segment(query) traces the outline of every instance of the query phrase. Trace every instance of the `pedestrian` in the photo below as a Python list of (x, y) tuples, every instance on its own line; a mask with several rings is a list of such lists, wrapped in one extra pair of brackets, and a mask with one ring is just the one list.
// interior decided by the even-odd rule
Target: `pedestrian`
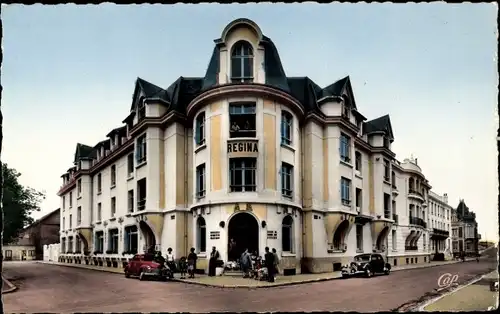
[(220, 256), (220, 255), (215, 246), (213, 246), (210, 254), (209, 263), (209, 276), (215, 276), (216, 274), (216, 270), (217, 262)]
[(244, 278), (248, 278), (249, 276), (249, 271), (251, 267), (252, 262), (251, 259), (249, 252), (248, 254), (248, 249), (245, 249), (243, 253), (241, 254), (240, 261), (241, 268), (243, 272), (244, 276)]
[(276, 281), (276, 277), (278, 273), (279, 275), (279, 268), (278, 270), (279, 264), (279, 258), (277, 252), (275, 248), (273, 248), (272, 251), (274, 258), (274, 265), (275, 279)]
[(173, 253), (173, 251), (171, 247), (170, 246), (167, 250), (166, 258), (166, 262), (169, 267), (174, 274), (176, 271), (175, 259)]
[(274, 266), (275, 266), (274, 261), (274, 254), (269, 251), (269, 247), (266, 247), (265, 250), (265, 265), (267, 269), (268, 279), (269, 282), (274, 282), (275, 275)]
[(189, 278), (194, 278), (194, 274), (196, 269), (196, 266), (197, 256), (195, 252), (195, 248), (191, 248), (188, 257), (188, 270)]
[(185, 279), (187, 270), (187, 263), (186, 256), (185, 258), (184, 256), (180, 258), (179, 263), (180, 277), (181, 275), (180, 279)]

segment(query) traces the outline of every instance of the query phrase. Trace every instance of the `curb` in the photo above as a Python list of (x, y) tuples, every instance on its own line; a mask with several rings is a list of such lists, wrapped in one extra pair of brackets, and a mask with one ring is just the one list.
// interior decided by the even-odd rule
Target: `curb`
[(491, 273), (491, 272), (484, 274), (475, 279), (474, 279), (467, 283), (461, 286), (455, 288), (437, 297), (427, 301), (423, 304), (416, 307), (409, 311), (413, 312), (417, 311), (418, 312), (425, 312), (425, 308), (430, 305), (437, 302), (438, 301), (443, 298), (456, 292), (473, 284), (479, 281), (485, 277), (487, 275)]
[(5, 285), (6, 283), (9, 287), (9, 289), (2, 291), (2, 295), (14, 292), (15, 291), (19, 288), (13, 284), (2, 275), (1, 278), (3, 281)]
[(71, 264), (59, 263), (49, 262), (41, 261), (37, 261), (36, 263), (49, 265), (60, 266), (64, 267), (75, 268), (93, 271), (99, 271), (116, 274), (118, 275), (124, 273), (118, 273), (120, 272), (110, 270), (105, 268), (100, 269), (96, 268), (91, 268), (83, 267)]

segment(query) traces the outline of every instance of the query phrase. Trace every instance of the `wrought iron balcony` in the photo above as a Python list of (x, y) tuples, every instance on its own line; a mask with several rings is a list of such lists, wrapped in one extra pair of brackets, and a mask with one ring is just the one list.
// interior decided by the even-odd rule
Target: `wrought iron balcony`
[(410, 188), (409, 190), (409, 194), (414, 194), (420, 196), (422, 198), (424, 198), (423, 194), (420, 192), (416, 190)]
[(449, 231), (435, 228), (433, 228), (432, 231), (432, 235), (433, 237), (437, 237), (448, 238), (449, 236)]
[(418, 246), (405, 246), (405, 251), (413, 251), (418, 250)]
[(416, 225), (421, 226), (425, 228), (426, 228), (427, 225), (425, 221), (421, 218), (415, 217), (411, 217), (410, 215), (409, 220), (410, 224), (412, 225)]

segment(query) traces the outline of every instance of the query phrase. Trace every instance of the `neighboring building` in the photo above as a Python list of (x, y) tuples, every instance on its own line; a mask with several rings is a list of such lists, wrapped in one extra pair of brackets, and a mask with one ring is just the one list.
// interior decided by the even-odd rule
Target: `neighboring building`
[(21, 231), (17, 240), (8, 245), (4, 245), (2, 249), (3, 251), (4, 260), (24, 260), (43, 259), (43, 246), (59, 242), (60, 219), (60, 210), (57, 209), (37, 220), (32, 224)]
[(205, 269), (211, 246), (217, 247), (224, 261), (236, 258), (244, 247), (263, 254), (264, 247), (276, 248), (281, 258), (280, 267), (285, 273), (333, 271), (358, 253), (382, 252), (394, 265), (429, 262), (429, 243), (427, 205), (430, 186), (415, 159), (397, 162), (391, 146), (395, 138), (388, 115), (369, 121), (359, 111), (349, 76), (322, 89), (307, 77), (287, 77), (274, 44), (253, 21), (239, 18), (228, 25), (217, 40), (204, 77), (181, 77), (165, 90), (138, 77), (129, 112), (122, 125), (108, 133), (106, 139), (93, 146), (77, 144), (73, 166), (63, 176), (63, 185), (59, 192), (61, 199), (61, 261), (98, 264), (118, 267), (136, 252), (152, 248), (164, 253), (171, 246), (176, 257), (185, 256), (193, 246), (199, 254), (198, 268)]
[(467, 255), (473, 255), (478, 252), (480, 236), (478, 233), (478, 225), (476, 221), (476, 216), (474, 212), (469, 210), (463, 199), (462, 199), (454, 212), (452, 219), (452, 237), (453, 253), (456, 255), (463, 251)]
[(453, 207), (448, 204), (448, 196), (446, 193), (441, 196), (431, 191), (429, 194), (429, 228), (431, 240), (430, 243), (430, 250), (431, 254), (439, 253), (443, 253), (450, 258), (453, 252), (451, 242), (451, 237), (450, 237), (452, 228), (451, 225)]

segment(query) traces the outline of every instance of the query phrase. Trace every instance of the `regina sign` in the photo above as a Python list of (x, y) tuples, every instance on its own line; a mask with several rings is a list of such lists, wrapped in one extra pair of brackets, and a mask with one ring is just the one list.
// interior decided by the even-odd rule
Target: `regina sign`
[(256, 142), (230, 142), (232, 143), (227, 143), (227, 152), (230, 153), (257, 153), (258, 151), (258, 143)]

